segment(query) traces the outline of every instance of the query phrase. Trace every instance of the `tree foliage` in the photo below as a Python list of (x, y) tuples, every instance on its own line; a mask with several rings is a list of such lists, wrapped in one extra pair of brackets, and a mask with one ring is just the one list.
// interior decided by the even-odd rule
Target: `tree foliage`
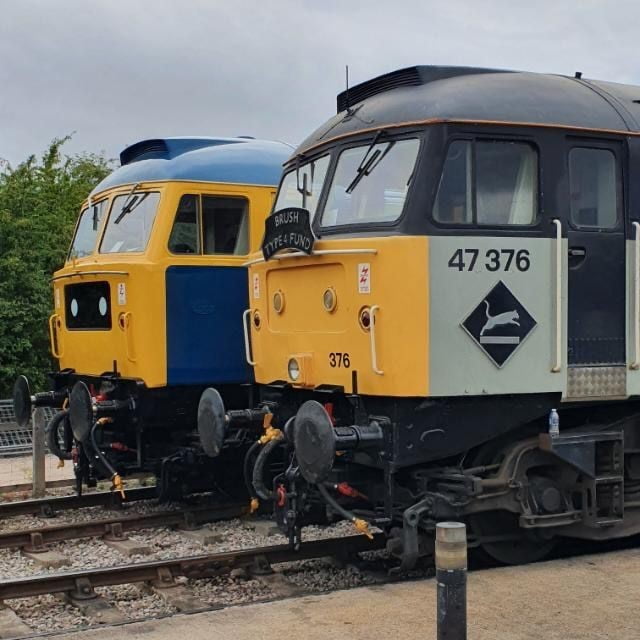
[(46, 386), (46, 375), (54, 366), (49, 352), (48, 321), (53, 305), (50, 280), (53, 272), (63, 265), (81, 203), (96, 184), (113, 169), (112, 165), (103, 155), (89, 154), (66, 156), (60, 151), (69, 137), (54, 140), (40, 160), (34, 154), (14, 168), (5, 162), (0, 168), (0, 398), (10, 397), (11, 389), (16, 376), (23, 373), (29, 377), (34, 387), (40, 389)]

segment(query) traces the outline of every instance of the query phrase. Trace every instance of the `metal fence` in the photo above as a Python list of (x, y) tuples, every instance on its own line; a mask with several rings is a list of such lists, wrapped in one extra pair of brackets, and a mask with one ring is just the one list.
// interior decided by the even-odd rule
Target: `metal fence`
[[(29, 454), (32, 449), (32, 423), (23, 428), (17, 425), (13, 408), (12, 400), (0, 400), (0, 457), (4, 457)], [(46, 421), (49, 421), (55, 412), (55, 409), (46, 408), (44, 409)]]

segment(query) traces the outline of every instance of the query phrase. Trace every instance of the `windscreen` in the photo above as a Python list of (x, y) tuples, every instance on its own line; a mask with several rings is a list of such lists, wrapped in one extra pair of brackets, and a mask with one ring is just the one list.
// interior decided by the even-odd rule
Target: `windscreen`
[(160, 196), (159, 192), (138, 192), (117, 196), (113, 201), (109, 217), (100, 248), (100, 253), (139, 253), (145, 250), (150, 236), (158, 207)]
[(324, 183), (329, 163), (329, 156), (327, 155), (316, 160), (309, 162), (286, 174), (281, 184), (274, 208), (274, 212), (289, 207), (302, 207), (309, 211), (311, 220), (313, 220)]
[(107, 209), (108, 199), (104, 199), (97, 203), (92, 203), (90, 206), (83, 209), (80, 215), (76, 230), (68, 256), (70, 260), (84, 257), (90, 255), (94, 252), (98, 234), (103, 217)]
[(402, 140), (389, 141), (349, 148), (340, 153), (320, 223), (323, 228), (342, 225), (386, 223), (396, 221), (402, 213), (406, 197), (413, 174), (419, 147), (419, 139), (406, 139)]

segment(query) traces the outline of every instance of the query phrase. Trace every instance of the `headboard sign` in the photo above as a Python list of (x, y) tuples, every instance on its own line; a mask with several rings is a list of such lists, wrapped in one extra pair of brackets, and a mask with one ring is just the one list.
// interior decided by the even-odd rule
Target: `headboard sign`
[(265, 260), (269, 260), (273, 255), (284, 249), (294, 249), (308, 254), (312, 253), (315, 237), (311, 228), (309, 211), (305, 209), (296, 207), (289, 207), (275, 212), (266, 218), (265, 225), (265, 232), (262, 244), (262, 250)]

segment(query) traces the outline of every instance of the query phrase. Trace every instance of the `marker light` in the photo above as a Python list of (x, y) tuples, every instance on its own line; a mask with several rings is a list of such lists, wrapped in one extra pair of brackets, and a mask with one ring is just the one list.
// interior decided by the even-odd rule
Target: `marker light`
[(298, 363), (295, 358), (291, 358), (288, 363), (288, 374), (291, 380), (295, 382), (299, 379), (300, 375), (300, 368)]
[(276, 313), (279, 314), (283, 312), (285, 305), (285, 300), (283, 292), (279, 290), (274, 293), (273, 298), (273, 307)]
[(326, 311), (330, 313), (334, 311), (337, 305), (337, 297), (333, 288), (329, 287), (324, 291), (323, 298), (323, 305)]
[(360, 325), (365, 331), (369, 331), (371, 324), (371, 317), (369, 307), (365, 307), (360, 310), (359, 317), (359, 321)]

